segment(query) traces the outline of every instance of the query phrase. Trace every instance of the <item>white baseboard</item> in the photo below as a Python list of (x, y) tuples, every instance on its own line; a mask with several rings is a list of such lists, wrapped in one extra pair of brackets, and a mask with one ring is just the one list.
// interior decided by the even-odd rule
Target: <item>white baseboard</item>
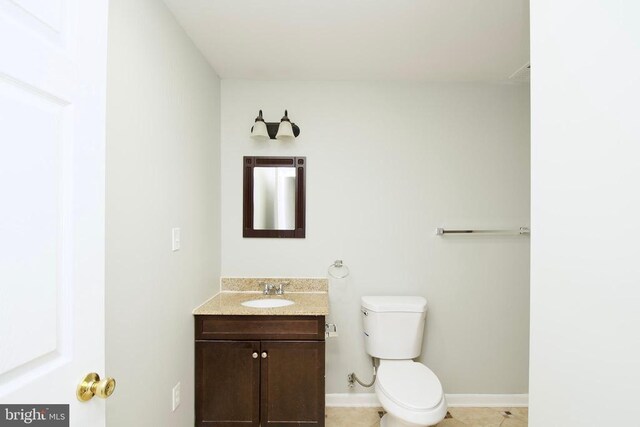
[(334, 394), (326, 394), (325, 406), (329, 407), (380, 407), (380, 403), (375, 393), (336, 393)]
[[(449, 407), (528, 407), (528, 394), (446, 394), (447, 403)], [(326, 407), (380, 407), (380, 403), (375, 393), (337, 393), (326, 395)]]
[(449, 407), (528, 407), (528, 394), (446, 394), (447, 402)]

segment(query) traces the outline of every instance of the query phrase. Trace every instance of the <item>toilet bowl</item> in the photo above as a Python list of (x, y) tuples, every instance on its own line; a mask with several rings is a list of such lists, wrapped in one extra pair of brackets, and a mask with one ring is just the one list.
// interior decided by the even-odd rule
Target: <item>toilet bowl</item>
[(381, 420), (381, 427), (425, 427), (437, 424), (447, 415), (447, 405), (441, 383), (435, 374), (425, 365), (412, 360), (420, 355), (426, 314), (426, 300), (422, 297), (392, 296), (364, 296), (361, 301), (361, 308), (365, 346), (367, 353), (380, 361), (375, 386), (375, 392), (382, 406), (387, 412)]
[(382, 360), (380, 365), (376, 382), (375, 391), (377, 396), (387, 413), (381, 422), (381, 427), (419, 427), (435, 425), (443, 419), (447, 412), (447, 406), (442, 387), (438, 378), (430, 369), (423, 364), (411, 361), (386, 361)]

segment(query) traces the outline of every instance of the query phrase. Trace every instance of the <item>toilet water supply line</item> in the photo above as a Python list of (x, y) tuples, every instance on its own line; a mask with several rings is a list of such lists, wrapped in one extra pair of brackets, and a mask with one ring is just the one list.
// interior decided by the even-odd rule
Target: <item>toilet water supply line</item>
[(351, 388), (355, 387), (355, 382), (356, 382), (362, 386), (367, 388), (373, 386), (376, 380), (377, 373), (377, 369), (375, 359), (376, 358), (372, 357), (371, 358), (373, 369), (373, 377), (370, 383), (366, 384), (361, 381), (354, 372), (353, 372), (348, 375), (348, 379), (349, 387)]

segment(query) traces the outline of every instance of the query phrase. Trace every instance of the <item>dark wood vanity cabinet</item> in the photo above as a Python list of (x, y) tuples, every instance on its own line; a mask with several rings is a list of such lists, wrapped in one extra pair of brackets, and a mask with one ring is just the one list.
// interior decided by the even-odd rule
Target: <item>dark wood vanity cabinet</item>
[(213, 316), (196, 316), (195, 388), (196, 426), (230, 427), (235, 426), (289, 427), (294, 426), (324, 426), (324, 407), (325, 403), (324, 374), (325, 367), (324, 316)]
[(235, 425), (242, 426), (251, 426), (258, 425), (260, 392), (259, 388), (260, 374), (260, 364), (259, 359), (254, 359), (253, 354), (260, 351), (260, 342), (242, 341), (205, 341), (196, 343), (195, 393), (196, 399), (196, 426), (208, 425), (219, 426)]
[(324, 405), (325, 401), (324, 378), (324, 364), (325, 347), (323, 341), (262, 341), (261, 350), (267, 353), (268, 357), (262, 361), (261, 368), (260, 388), (261, 396), (261, 426), (272, 426), (295, 425), (324, 426)]

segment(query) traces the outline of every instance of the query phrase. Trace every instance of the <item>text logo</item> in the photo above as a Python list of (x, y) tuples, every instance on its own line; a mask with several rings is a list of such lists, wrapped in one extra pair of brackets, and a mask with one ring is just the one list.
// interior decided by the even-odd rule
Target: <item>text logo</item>
[(0, 405), (0, 427), (32, 426), (41, 427), (69, 427), (69, 404), (43, 405), (27, 405)]

